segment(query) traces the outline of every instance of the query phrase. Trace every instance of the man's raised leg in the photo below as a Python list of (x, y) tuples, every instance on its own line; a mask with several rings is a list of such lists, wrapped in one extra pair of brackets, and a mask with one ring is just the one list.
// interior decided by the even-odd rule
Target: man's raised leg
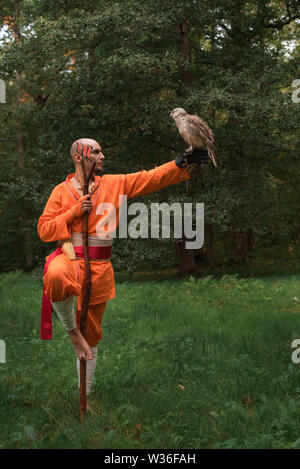
[(59, 302), (51, 302), (53, 307), (67, 332), (71, 340), (76, 355), (79, 360), (83, 359), (85, 360), (87, 359), (92, 360), (93, 356), (89, 346), (83, 337), (79, 329), (76, 324), (75, 320), (73, 302), (73, 296), (63, 301)]
[(44, 283), (47, 295), (51, 300), (52, 305), (63, 325), (69, 335), (75, 352), (78, 359), (92, 359), (92, 354), (89, 346), (87, 342), (83, 337), (75, 321), (73, 303), (73, 297), (79, 295), (82, 287), (77, 283), (77, 279), (75, 263), (77, 261), (72, 261), (63, 253), (53, 259), (49, 265), (47, 272), (44, 277)]

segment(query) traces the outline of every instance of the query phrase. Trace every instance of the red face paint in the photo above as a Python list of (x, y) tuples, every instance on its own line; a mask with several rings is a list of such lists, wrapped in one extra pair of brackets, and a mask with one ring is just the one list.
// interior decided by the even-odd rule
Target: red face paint
[(82, 145), (81, 143), (77, 143), (77, 153), (78, 153), (83, 157), (87, 159), (89, 159), (92, 151), (92, 146), (88, 145)]

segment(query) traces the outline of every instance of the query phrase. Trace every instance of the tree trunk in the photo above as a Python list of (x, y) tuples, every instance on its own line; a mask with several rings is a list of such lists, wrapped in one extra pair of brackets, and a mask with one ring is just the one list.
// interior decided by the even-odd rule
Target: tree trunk
[(194, 257), (194, 251), (190, 249), (186, 249), (185, 246), (186, 239), (183, 234), (183, 239), (177, 241), (175, 245), (178, 258), (179, 259), (178, 274), (181, 277), (185, 277), (191, 275), (199, 275)]
[(205, 224), (205, 243), (209, 260), (211, 270), (215, 270), (216, 266), (215, 262), (214, 243), (214, 235), (213, 228), (212, 224)]
[[(33, 256), (32, 239), (31, 232), (32, 228), (31, 219), (31, 211), (30, 206), (29, 208), (25, 201), (22, 206), (22, 209), (25, 222), (25, 225), (23, 229), (24, 241), (25, 257), (26, 269), (31, 269), (33, 265)], [(16, 121), (16, 145), (18, 160), (18, 167), (22, 175), (25, 169), (25, 164), (24, 141), (21, 120), (17, 112)], [(15, 20), (13, 26), (13, 30), (15, 39), (19, 44), (21, 41), (21, 35), (19, 25), (19, 9), (18, 2), (19, 1), (15, 0)], [(20, 74), (16, 70), (16, 85), (18, 92), (17, 98), (18, 104), (19, 109), (22, 105), (21, 84), (21, 79)]]
[(246, 260), (248, 255), (248, 240), (247, 233), (241, 231), (237, 231), (232, 234), (232, 249), (234, 261), (239, 265), (243, 264)]
[(179, 26), (179, 46), (180, 54), (184, 62), (179, 66), (181, 82), (184, 86), (183, 87), (181, 93), (184, 96), (188, 94), (188, 89), (191, 85), (190, 62), (191, 58), (189, 37), (188, 20), (184, 19)]
[(255, 249), (255, 235), (252, 229), (249, 229), (247, 233), (247, 242), (248, 250), (250, 251), (254, 251)]
[(24, 207), (24, 212), (25, 226), (23, 230), (24, 236), (25, 261), (26, 265), (26, 271), (28, 268), (28, 270), (32, 268), (33, 264), (33, 253), (32, 236), (31, 231), (32, 233), (32, 226), (31, 209), (27, 207)]
[[(179, 25), (178, 29), (179, 37), (179, 49), (180, 55), (183, 61), (179, 66), (179, 71), (182, 84), (182, 88), (180, 92), (181, 96), (186, 96), (188, 93), (188, 89), (191, 85), (190, 62), (191, 59), (188, 24), (188, 20), (184, 19)], [(178, 274), (182, 277), (192, 275), (197, 275), (197, 267), (194, 256), (194, 250), (186, 249), (185, 246), (186, 239), (183, 233), (183, 238), (176, 242), (176, 250), (179, 262), (178, 269)], [(186, 194), (189, 195), (190, 191), (190, 181), (186, 181)]]

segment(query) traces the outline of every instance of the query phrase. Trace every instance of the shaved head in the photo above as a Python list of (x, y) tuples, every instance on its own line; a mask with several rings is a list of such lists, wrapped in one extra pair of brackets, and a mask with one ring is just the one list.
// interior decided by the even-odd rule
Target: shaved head
[(98, 143), (95, 140), (87, 138), (83, 138), (76, 140), (72, 145), (70, 151), (70, 155), (73, 159), (73, 157), (77, 150), (77, 144), (79, 143), (87, 145), (91, 145), (92, 147), (96, 144), (98, 147)]
[(76, 171), (81, 170), (77, 168), (79, 168), (83, 165), (82, 158), (77, 152), (77, 144), (88, 145), (92, 147), (92, 149), (89, 157), (89, 161), (95, 163), (95, 173), (103, 172), (103, 161), (105, 157), (102, 152), (100, 144), (96, 141), (92, 139), (88, 138), (82, 138), (75, 141), (72, 145), (70, 151), (70, 155), (75, 165)]

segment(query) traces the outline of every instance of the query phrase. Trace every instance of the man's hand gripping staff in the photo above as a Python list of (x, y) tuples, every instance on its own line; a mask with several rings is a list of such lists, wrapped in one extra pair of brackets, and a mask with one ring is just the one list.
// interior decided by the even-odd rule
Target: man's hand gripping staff
[[(95, 167), (95, 162), (93, 163), (90, 159), (91, 153), (93, 149), (91, 145), (84, 145), (80, 143), (77, 143), (77, 152), (81, 157), (81, 161), (84, 181), (83, 182), (83, 197), (86, 199), (81, 198), (78, 202), (80, 202), (80, 208), (83, 219), (83, 247), (85, 270), (85, 275), (83, 289), (84, 293), (81, 307), (80, 320), (80, 331), (83, 337), (86, 338), (86, 324), (89, 302), (91, 286), (91, 279), (90, 262), (88, 244), (88, 221), (89, 213), (92, 207), (89, 192), (89, 183)], [(82, 422), (86, 414), (87, 407), (86, 406), (86, 360), (80, 360), (80, 418)]]
[(74, 217), (75, 218), (83, 216), (84, 214), (89, 212), (90, 211), (92, 207), (91, 196), (90, 194), (82, 196), (78, 199), (77, 203), (73, 205), (70, 209)]

